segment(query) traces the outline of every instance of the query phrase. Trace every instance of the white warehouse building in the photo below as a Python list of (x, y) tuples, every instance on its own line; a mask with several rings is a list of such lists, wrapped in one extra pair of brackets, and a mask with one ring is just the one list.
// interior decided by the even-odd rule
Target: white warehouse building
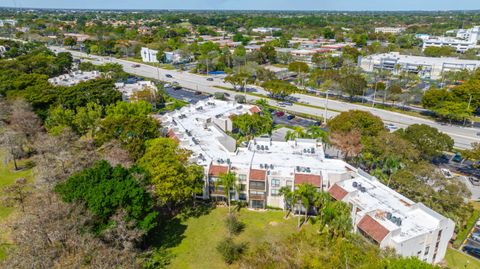
[(237, 147), (234, 139), (224, 132), (231, 130), (231, 119), (236, 115), (257, 113), (261, 112), (257, 106), (245, 105), (230, 102), (208, 99), (182, 108), (158, 117), (168, 132), (168, 136), (177, 141), (179, 146), (192, 152), (190, 161), (203, 167), (205, 172), (205, 186), (202, 198), (225, 199), (222, 186), (214, 187), (219, 175), (233, 171), (236, 175), (240, 190), (232, 195), (233, 199), (247, 202), (250, 208), (263, 209), (268, 206), (284, 208), (285, 204), (278, 190), (284, 186), (294, 189), (299, 184), (311, 184), (319, 190), (328, 191), (334, 199), (343, 201), (351, 206), (354, 230), (382, 248), (390, 247), (403, 256), (413, 256), (430, 263), (437, 263), (443, 260), (448, 243), (453, 234), (454, 226), (453, 222), (419, 203), (414, 202), (385, 186), (375, 178), (341, 160), (325, 158), (323, 144), (315, 140), (305, 139), (284, 142), (274, 141), (268, 137), (258, 137)]
[(450, 57), (426, 57), (420, 56), (402, 55), (397, 52), (393, 52), (389, 53), (377, 54), (360, 58), (358, 64), (364, 71), (371, 72), (376, 69), (390, 70), (394, 72), (401, 71), (405, 71), (413, 73), (418, 73), (420, 76), (435, 79), (440, 78), (443, 72), (450, 71), (457, 71), (466, 69), (469, 70), (474, 70), (480, 67), (480, 60), (469, 60)]

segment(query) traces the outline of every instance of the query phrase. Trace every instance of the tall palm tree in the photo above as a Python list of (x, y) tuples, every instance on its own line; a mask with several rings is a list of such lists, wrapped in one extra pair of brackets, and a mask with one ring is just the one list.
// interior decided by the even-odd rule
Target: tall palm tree
[(315, 197), (314, 204), (318, 211), (318, 215), (320, 223), (322, 223), (323, 219), (323, 211), (325, 207), (326, 207), (332, 202), (330, 194), (327, 193), (327, 192), (321, 191), (323, 192), (318, 192)]
[(295, 194), (291, 189), (290, 187), (286, 186), (285, 186), (281, 188), (280, 187), (279, 194), (283, 196), (285, 207), (287, 210), (287, 212), (284, 218), (287, 219), (292, 210), (294, 205), (295, 198)]
[(239, 185), (236, 183), (237, 179), (235, 173), (231, 172), (221, 174), (216, 182), (215, 187), (216, 188), (221, 185), (223, 188), (225, 195), (227, 198), (228, 207), (229, 215), (231, 212), (231, 190), (235, 191), (236, 193), (239, 189)]
[[(297, 190), (294, 191), (296, 197), (298, 202), (296, 203), (300, 203), (304, 208), (304, 222), (302, 223), (306, 223), (308, 219), (308, 212), (311, 207), (314, 203), (316, 199), (317, 194), (317, 190), (313, 185), (309, 184), (302, 184), (300, 185), (299, 185)], [(298, 227), (299, 229), (301, 225), (299, 221)]]

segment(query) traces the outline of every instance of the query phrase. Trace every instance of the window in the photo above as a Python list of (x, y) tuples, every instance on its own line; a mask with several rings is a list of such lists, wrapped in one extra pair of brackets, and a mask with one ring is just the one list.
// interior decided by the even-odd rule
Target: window
[(291, 180), (287, 180), (286, 183), (287, 186), (290, 187), (294, 184), (293, 183)]
[(246, 189), (246, 184), (240, 184), (240, 186), (239, 190), (241, 191), (245, 191)]
[(278, 196), (279, 194), (279, 190), (277, 189), (272, 189), (271, 191), (271, 195), (274, 196)]
[(428, 255), (429, 251), (429, 246), (427, 246), (425, 250), (425, 254), (423, 255)]
[(240, 193), (239, 196), (239, 200), (243, 200), (243, 201), (247, 200), (247, 197), (245, 193)]
[(242, 182), (246, 181), (247, 178), (245, 174), (238, 174), (238, 179), (241, 183)]
[(265, 188), (265, 182), (261, 182), (251, 181), (249, 187), (251, 189), (264, 190)]
[(280, 185), (280, 180), (278, 179), (272, 179), (271, 182), (271, 186), (274, 187), (279, 187)]
[(417, 257), (420, 257), (422, 252), (421, 250), (417, 252)]

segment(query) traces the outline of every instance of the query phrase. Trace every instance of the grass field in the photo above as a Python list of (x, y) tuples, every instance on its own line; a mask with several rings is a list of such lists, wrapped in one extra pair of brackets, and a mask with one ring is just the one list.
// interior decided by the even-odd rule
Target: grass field
[[(179, 223), (177, 227), (181, 232), (178, 239), (178, 245), (172, 247), (170, 250), (174, 257), (171, 262), (169, 268), (192, 268), (199, 269), (206, 268), (210, 269), (223, 268), (239, 268), (234, 264), (229, 267), (225, 264), (216, 250), (216, 245), (220, 241), (228, 234), (224, 224), (224, 220), (229, 211), (225, 208), (217, 208), (206, 214), (197, 218), (193, 217)], [(250, 247), (262, 242), (275, 242), (299, 230), (296, 228), (297, 218), (283, 219), (284, 212), (280, 211), (268, 211), (264, 212), (250, 211), (246, 209), (242, 209), (238, 214), (239, 219), (246, 224), (245, 229), (238, 237), (234, 237), (236, 242), (247, 242)], [(313, 224), (306, 224), (302, 229), (314, 230)]]
[[(3, 194), (2, 189), (6, 186), (10, 185), (14, 183), (16, 179), (21, 178), (25, 178), (30, 181), (32, 180), (32, 169), (25, 169), (18, 171), (14, 171), (12, 161), (5, 165), (5, 152), (0, 149), (0, 196), (4, 195)], [(0, 260), (3, 260), (5, 258), (5, 254), (8, 244), (6, 239), (7, 235), (6, 235), (5, 231), (0, 231)], [(0, 204), (0, 224), (6, 221), (9, 216), (16, 210), (12, 207), (7, 207)], [(25, 161), (18, 162), (20, 168), (25, 164)]]
[(461, 252), (454, 249), (449, 248), (447, 251), (445, 258), (446, 263), (449, 269), (476, 269), (480, 268), (480, 261)]

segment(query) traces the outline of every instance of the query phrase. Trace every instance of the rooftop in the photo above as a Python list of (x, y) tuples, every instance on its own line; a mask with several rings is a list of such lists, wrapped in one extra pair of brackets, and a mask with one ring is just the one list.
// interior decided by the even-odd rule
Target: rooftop
[(431, 231), (438, 227), (440, 222), (446, 218), (427, 208), (422, 204), (418, 204), (414, 202), (384, 185), (375, 178), (359, 175), (357, 177), (337, 183), (338, 187), (347, 192), (347, 200), (358, 207), (360, 216), (362, 216), (362, 221), (367, 215), (373, 219), (390, 232), (392, 232), (392, 240), (400, 242)]

